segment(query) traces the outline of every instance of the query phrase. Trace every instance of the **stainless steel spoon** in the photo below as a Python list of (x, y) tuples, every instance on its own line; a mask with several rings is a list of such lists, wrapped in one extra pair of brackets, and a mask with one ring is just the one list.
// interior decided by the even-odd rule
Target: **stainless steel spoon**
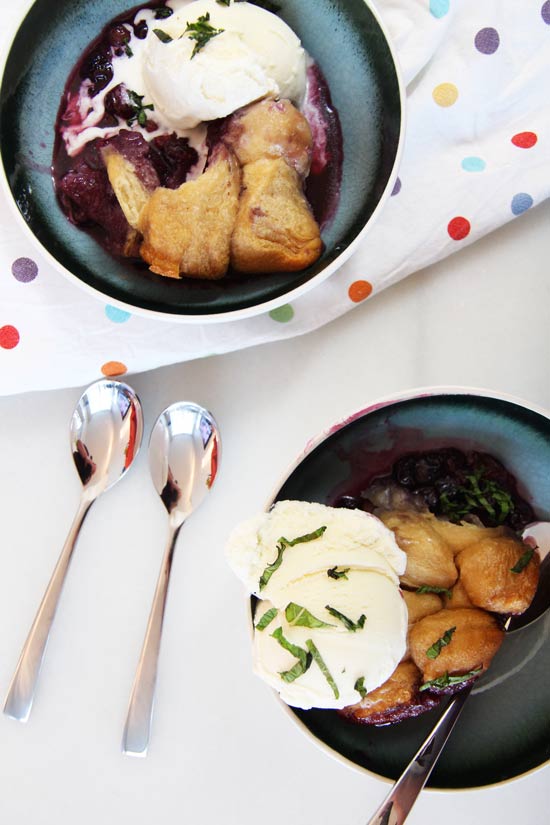
[(143, 419), (140, 401), (132, 389), (124, 383), (109, 379), (96, 382), (83, 393), (74, 411), (70, 425), (70, 442), (73, 458), (83, 487), (79, 507), (59, 558), (25, 643), (10, 686), (4, 707), (4, 714), (23, 722), (27, 721), (31, 710), (36, 685), (46, 646), (67, 572), (82, 524), (92, 504), (100, 494), (114, 485), (129, 469), (140, 447), (143, 429)]
[[(453, 729), (474, 686), (475, 680), (452, 697), (443, 714), (391, 790), (374, 814), (368, 821), (367, 825), (402, 825), (406, 820), (420, 793), (424, 787)], [(530, 625), (550, 607), (550, 522), (538, 522), (525, 528), (523, 535), (524, 541), (537, 549), (541, 562), (539, 583), (535, 597), (531, 605), (524, 614), (510, 617), (504, 626), (508, 634)]]
[(196, 404), (188, 402), (178, 402), (167, 408), (158, 418), (151, 434), (149, 449), (149, 463), (153, 483), (169, 515), (169, 530), (167, 543), (133, 686), (123, 736), (122, 751), (128, 755), (146, 757), (149, 740), (163, 621), (171, 569), (176, 542), (183, 523), (201, 503), (214, 483), (220, 456), (220, 439), (217, 424), (209, 412)]

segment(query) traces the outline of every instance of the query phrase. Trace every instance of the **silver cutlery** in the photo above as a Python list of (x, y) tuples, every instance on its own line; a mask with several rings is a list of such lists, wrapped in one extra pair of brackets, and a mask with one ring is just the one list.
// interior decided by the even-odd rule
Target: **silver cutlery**
[[(443, 714), (375, 813), (368, 821), (367, 825), (402, 825), (406, 820), (419, 795), (429, 778), (474, 686), (475, 682), (471, 682), (462, 690), (453, 696)], [(510, 617), (505, 624), (506, 633), (512, 633), (531, 624), (541, 616), (550, 607), (550, 522), (539, 522), (527, 527), (523, 534), (523, 539), (535, 546), (541, 560), (540, 577), (536, 595), (531, 605), (524, 614)]]
[(220, 456), (220, 439), (217, 424), (209, 412), (195, 403), (179, 402), (167, 408), (158, 418), (151, 434), (149, 449), (149, 464), (153, 483), (169, 515), (169, 531), (163, 560), (132, 690), (123, 736), (122, 751), (128, 755), (146, 757), (149, 742), (162, 629), (170, 575), (176, 543), (181, 527), (194, 510), (200, 505), (214, 483)]
[(90, 508), (98, 496), (116, 484), (126, 473), (138, 453), (143, 433), (143, 419), (140, 401), (132, 389), (125, 384), (111, 379), (95, 382), (82, 395), (74, 411), (70, 425), (70, 443), (74, 462), (82, 484), (81, 500), (74, 520), (21, 653), (4, 706), (4, 714), (23, 722), (27, 721), (31, 710), (36, 686), (47, 643), (66, 576), (81, 527)]

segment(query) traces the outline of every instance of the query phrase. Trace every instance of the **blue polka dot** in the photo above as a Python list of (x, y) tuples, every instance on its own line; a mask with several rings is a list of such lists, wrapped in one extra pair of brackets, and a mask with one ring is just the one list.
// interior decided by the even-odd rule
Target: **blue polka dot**
[(430, 11), (433, 16), (439, 19), (445, 16), (449, 11), (450, 4), (450, 0), (430, 0)]
[(519, 215), (523, 213), (529, 209), (533, 204), (533, 198), (529, 194), (525, 193), (517, 193), (513, 198), (511, 204), (511, 209), (514, 215)]
[(115, 323), (123, 323), (129, 320), (131, 313), (108, 304), (105, 308), (105, 313), (108, 319)]
[(486, 167), (486, 162), (482, 158), (474, 156), (470, 156), (463, 159), (461, 163), (462, 169), (468, 172), (479, 172), (483, 171)]

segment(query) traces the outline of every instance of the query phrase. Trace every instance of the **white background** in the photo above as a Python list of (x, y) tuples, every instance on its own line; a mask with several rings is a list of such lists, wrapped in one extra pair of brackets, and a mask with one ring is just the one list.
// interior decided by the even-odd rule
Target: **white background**
[[(166, 535), (166, 514), (149, 481), (145, 448), (127, 477), (95, 504), (84, 526), (52, 634), (31, 718), (26, 726), (0, 715), (0, 822), (12, 825), (95, 825), (187, 822), (278, 825), (363, 825), (388, 788), (381, 781), (339, 764), (306, 739), (282, 712), (266, 687), (251, 674), (243, 591), (224, 561), (224, 542), (234, 524), (262, 507), (280, 475), (315, 433), (380, 396), (415, 386), (455, 384), (492, 388), (549, 408), (550, 281), (548, 277), (550, 206), (548, 202), (453, 257), (410, 278), (309, 336), (128, 377), (142, 398), (146, 419), (144, 446), (157, 413), (177, 399), (195, 400), (212, 409), (222, 429), (223, 449), (220, 476), (210, 497), (183, 529), (177, 553), (165, 625), (151, 748), (145, 761), (120, 755), (122, 725)], [(67, 425), (81, 389), (0, 398), (0, 554), (0, 694), (4, 695), (29, 627), (78, 504), (79, 484), (69, 449)], [(412, 825), (487, 823), (534, 825), (547, 820), (550, 797), (549, 766), (523, 779), (492, 789), (454, 794), (424, 793), (409, 820)]]

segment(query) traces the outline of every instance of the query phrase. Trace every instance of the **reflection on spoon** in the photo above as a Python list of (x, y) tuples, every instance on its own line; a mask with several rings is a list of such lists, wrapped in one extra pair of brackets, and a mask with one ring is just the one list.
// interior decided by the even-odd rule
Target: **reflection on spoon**
[(114, 485), (125, 473), (130, 466), (140, 447), (143, 429), (141, 405), (133, 390), (126, 384), (109, 379), (99, 381), (89, 387), (81, 397), (74, 411), (70, 426), (70, 441), (74, 462), (83, 486), (79, 508), (24, 646), (11, 683), (3, 712), (19, 721), (27, 721), (31, 710), (35, 688), (49, 635), (66, 575), (81, 526), (92, 504), (100, 494)]
[(123, 737), (122, 750), (127, 755), (146, 756), (149, 739), (163, 621), (169, 581), (176, 541), (183, 523), (201, 503), (212, 486), (216, 477), (219, 457), (219, 434), (215, 420), (207, 410), (193, 403), (179, 402), (166, 409), (159, 417), (152, 431), (149, 448), (149, 463), (153, 483), (169, 515), (169, 534), (131, 695)]

